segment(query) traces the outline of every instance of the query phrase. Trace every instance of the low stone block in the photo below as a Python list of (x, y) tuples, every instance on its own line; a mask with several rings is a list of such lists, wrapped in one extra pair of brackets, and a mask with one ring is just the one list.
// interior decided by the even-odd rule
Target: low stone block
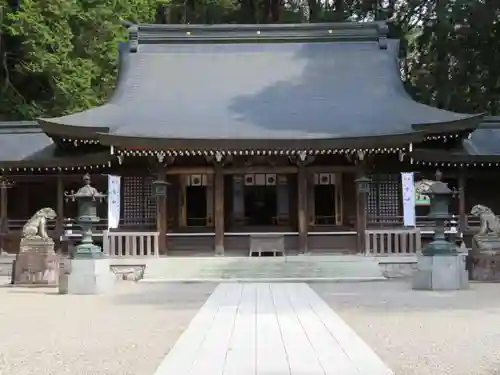
[(261, 234), (257, 235), (250, 235), (250, 247), (249, 256), (261, 256), (265, 253), (270, 253), (275, 256), (283, 256), (285, 250), (284, 237), (283, 235), (265, 234)]
[(473, 236), (472, 247), (472, 252), (475, 253), (490, 252), (494, 252), (500, 254), (500, 237), (495, 234), (491, 234), (481, 235), (477, 234)]
[(144, 275), (145, 265), (111, 265), (111, 269), (115, 276), (117, 280), (136, 281), (142, 279)]
[(76, 259), (71, 259), (71, 263), (70, 270), (67, 277), (67, 294), (104, 294), (112, 291), (115, 280), (115, 276), (110, 267), (110, 260), (107, 258), (91, 258), (87, 259), (81, 258)]
[(459, 290), (468, 288), (468, 273), (466, 269), (466, 260), (464, 255), (460, 254), (454, 255), (446, 255), (424, 256), (420, 256), (418, 260), (417, 267), (413, 274), (412, 281), (412, 288), (418, 290)]
[(488, 282), (500, 282), (500, 252), (484, 252), (480, 253), (471, 254), (471, 259), (470, 263), (471, 271), (471, 276), (472, 280)]
[(34, 239), (22, 239), (20, 245), (20, 250), (16, 257), (13, 267), (12, 284), (17, 285), (30, 285), (53, 286), (57, 286), (59, 277), (59, 258), (54, 249), (54, 243), (52, 240)]

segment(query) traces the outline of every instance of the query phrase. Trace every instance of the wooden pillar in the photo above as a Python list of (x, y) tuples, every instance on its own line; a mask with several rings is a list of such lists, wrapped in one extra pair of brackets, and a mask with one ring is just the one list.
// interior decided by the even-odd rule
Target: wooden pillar
[(467, 228), (467, 214), (465, 200), (466, 177), (466, 169), (462, 166), (459, 171), (458, 183), (459, 195), (459, 224), (460, 230), (463, 234)]
[(188, 175), (184, 174), (178, 174), (179, 185), (178, 205), (179, 217), (179, 227), (186, 227), (187, 225), (186, 199), (186, 195), (187, 181)]
[(5, 181), (0, 181), (0, 239), (0, 255), (5, 249), (5, 245), (4, 238), (8, 231), (8, 225), (7, 221), (8, 217), (8, 211), (7, 182)]
[[(364, 253), (365, 247), (365, 240), (367, 225), (367, 198), (368, 194), (359, 191), (359, 187), (357, 182), (355, 182), (355, 186), (357, 199), (356, 221), (357, 241), (357, 253)], [(365, 163), (361, 160), (360, 160), (356, 174), (356, 179), (362, 177), (366, 177)]]
[(308, 197), (307, 191), (308, 183), (307, 169), (306, 171), (305, 163), (299, 161), (298, 166), (297, 182), (298, 202), (298, 221), (299, 243), (299, 253), (308, 253)]
[[(167, 232), (168, 214), (167, 209), (167, 205), (168, 193), (167, 196), (162, 196), (157, 198), (157, 230), (159, 233), (159, 255), (167, 255), (167, 238), (166, 236)], [(165, 181), (166, 177), (166, 168), (163, 163), (159, 163), (156, 177), (158, 181)], [(167, 189), (168, 192), (168, 186)]]
[(207, 174), (206, 177), (207, 182), (206, 185), (206, 226), (209, 227), (214, 227), (214, 178), (213, 174)]
[(220, 256), (224, 256), (224, 212), (225, 214), (224, 205), (224, 176), (221, 163), (217, 163), (215, 166), (214, 186), (215, 190), (214, 195), (214, 204), (215, 208), (214, 212), (215, 240), (215, 255)]
[(1, 223), (5, 223), (7, 219), (8, 206), (8, 202), (7, 191), (8, 188), (6, 184), (2, 184), (1, 186), (0, 184), (0, 213)]
[(57, 196), (56, 205), (56, 215), (57, 213), (56, 222), (56, 236), (59, 242), (64, 233), (64, 193), (63, 176), (60, 174), (57, 175), (57, 179), (56, 198)]

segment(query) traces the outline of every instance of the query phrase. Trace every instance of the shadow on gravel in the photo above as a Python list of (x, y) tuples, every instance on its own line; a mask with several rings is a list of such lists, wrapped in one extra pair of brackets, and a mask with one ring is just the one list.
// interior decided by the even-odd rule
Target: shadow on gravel
[(199, 308), (208, 298), (218, 284), (202, 283), (193, 284), (185, 283), (167, 283), (165, 284), (138, 284), (134, 285), (133, 291), (118, 294), (110, 296), (112, 302), (125, 305), (156, 305), (159, 307), (164, 307), (170, 309), (180, 309)]
[(347, 309), (354, 308), (371, 310), (375, 312), (416, 311), (468, 310), (490, 310), (498, 312), (500, 308), (500, 283), (470, 283), (470, 289), (461, 291), (416, 291), (411, 289), (411, 284), (407, 281), (391, 281), (382, 283), (375, 283), (367, 282), (363, 283), (325, 284), (313, 283), (309, 286), (334, 309)]

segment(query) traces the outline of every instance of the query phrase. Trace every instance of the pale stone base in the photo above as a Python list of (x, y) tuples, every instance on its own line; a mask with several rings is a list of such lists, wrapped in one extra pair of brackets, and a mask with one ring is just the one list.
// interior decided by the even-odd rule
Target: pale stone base
[(11, 276), (13, 285), (30, 285), (53, 286), (57, 286), (59, 274), (59, 260), (54, 250), (54, 241), (50, 239), (34, 238), (23, 238), (20, 242), (20, 249), (13, 265), (13, 271)]
[(459, 290), (468, 288), (468, 273), (466, 269), (466, 265), (465, 256), (461, 255), (438, 255), (434, 256), (419, 256), (417, 267), (413, 274), (412, 281), (413, 289), (422, 290)]
[(71, 259), (71, 269), (67, 277), (67, 294), (104, 294), (112, 291), (115, 280), (115, 276), (110, 268), (110, 260), (107, 258), (103, 258), (99, 259)]

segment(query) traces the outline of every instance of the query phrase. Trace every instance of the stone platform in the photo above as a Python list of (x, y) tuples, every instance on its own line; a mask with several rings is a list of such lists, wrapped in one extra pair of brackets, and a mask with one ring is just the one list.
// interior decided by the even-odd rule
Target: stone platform
[(16, 257), (13, 266), (12, 285), (29, 285), (52, 286), (57, 286), (59, 273), (59, 258), (54, 249), (54, 242), (51, 240), (35, 239), (22, 239), (20, 245), (20, 250)]
[(473, 239), (472, 248), (470, 255), (471, 279), (476, 281), (491, 282), (500, 282), (500, 237), (493, 234), (487, 235), (475, 235)]
[(413, 274), (412, 283), (413, 289), (420, 290), (459, 290), (468, 288), (468, 273), (466, 269), (466, 255), (458, 253), (454, 255), (448, 255), (420, 256), (418, 260), (417, 266)]
[(263, 281), (267, 282), (280, 281), (327, 281), (331, 282), (346, 281), (370, 281), (385, 280), (377, 259), (369, 257), (340, 255), (332, 256), (296, 255), (298, 256), (265, 257), (163, 257), (152, 260), (145, 260), (146, 264), (143, 282), (220, 282), (243, 281)]
[(67, 261), (66, 269), (62, 270), (64, 274), (61, 275), (60, 294), (105, 294), (111, 292), (116, 278), (111, 270), (109, 258), (92, 258), (86, 259), (78, 258)]

